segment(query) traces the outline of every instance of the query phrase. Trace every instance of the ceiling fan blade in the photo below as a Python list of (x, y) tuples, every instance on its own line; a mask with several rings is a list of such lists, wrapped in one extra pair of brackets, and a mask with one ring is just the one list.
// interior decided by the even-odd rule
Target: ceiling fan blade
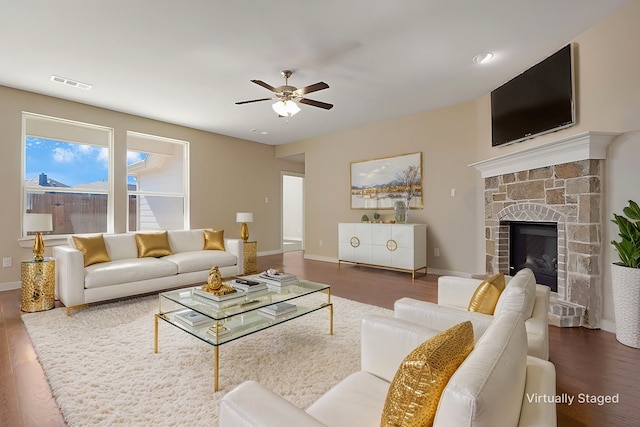
[(301, 88), (297, 89), (294, 93), (295, 95), (300, 96), (317, 91), (329, 88), (329, 85), (324, 82), (318, 82), (318, 83)]
[(322, 108), (328, 110), (332, 108), (333, 106), (334, 105), (314, 100), (303, 98), (301, 98), (297, 100), (298, 102), (316, 107)]
[(261, 86), (275, 93), (277, 90), (276, 88), (260, 80), (252, 80), (250, 81)]
[(263, 98), (261, 99), (257, 99), (245, 101), (236, 102), (235, 104), (238, 105), (250, 103), (264, 101), (272, 100), (276, 98)]

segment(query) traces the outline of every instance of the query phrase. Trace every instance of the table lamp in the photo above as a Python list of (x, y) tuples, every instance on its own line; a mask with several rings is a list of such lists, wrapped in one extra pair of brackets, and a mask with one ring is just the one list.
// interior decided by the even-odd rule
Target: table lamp
[(241, 237), (244, 242), (248, 241), (249, 236), (249, 232), (248, 228), (247, 223), (253, 222), (253, 214), (246, 212), (238, 212), (236, 215), (236, 222), (242, 223), (241, 228)]
[(42, 261), (44, 258), (43, 254), (45, 249), (44, 241), (41, 232), (46, 231), (52, 231), (52, 214), (46, 214), (26, 213), (24, 219), (24, 229), (25, 233), (30, 232), (35, 232), (33, 251), (35, 261)]

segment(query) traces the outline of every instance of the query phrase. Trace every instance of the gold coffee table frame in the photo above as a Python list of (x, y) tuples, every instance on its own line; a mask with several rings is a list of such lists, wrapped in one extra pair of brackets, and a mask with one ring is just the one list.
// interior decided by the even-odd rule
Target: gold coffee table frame
[[(194, 292), (195, 287), (160, 293), (159, 298), (159, 312), (154, 315), (154, 354), (159, 352), (159, 320), (162, 320), (213, 346), (214, 350), (214, 391), (219, 391), (219, 372), (220, 346), (227, 343), (325, 308), (329, 308), (329, 334), (333, 336), (333, 307), (329, 285), (299, 279), (299, 284), (280, 287), (269, 286), (268, 290), (248, 293), (238, 298), (215, 302)], [(279, 302), (286, 302), (296, 305), (295, 311), (274, 318), (260, 313), (257, 309)], [(211, 319), (201, 326), (190, 326), (177, 318), (176, 314), (193, 309)], [(310, 295), (324, 292), (327, 296), (326, 302), (311, 301)], [(163, 310), (163, 304), (169, 308)]]

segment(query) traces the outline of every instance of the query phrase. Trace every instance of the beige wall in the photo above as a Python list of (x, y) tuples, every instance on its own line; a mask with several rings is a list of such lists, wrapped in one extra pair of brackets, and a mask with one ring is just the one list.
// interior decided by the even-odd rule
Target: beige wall
[[(301, 152), (305, 152), (306, 172), (305, 210), (306, 214), (305, 243), (307, 258), (337, 260), (337, 223), (342, 222), (357, 222), (365, 212), (370, 217), (374, 210), (351, 210), (349, 188), (351, 162), (418, 152), (423, 152), (424, 209), (411, 210), (408, 222), (428, 224), (428, 267), (434, 271), (478, 272), (479, 266), (474, 248), (477, 235), (473, 219), (477, 215), (475, 198), (477, 193), (475, 171), (466, 166), (474, 160), (475, 134), (475, 103), (467, 103), (435, 111), (426, 112), (376, 123), (276, 148), (276, 156), (287, 156)], [(433, 257), (433, 247), (440, 248), (440, 257)], [(381, 214), (392, 215), (392, 210), (379, 210)], [(456, 189), (456, 197), (450, 197), (452, 187)]]
[[(358, 221), (365, 211), (349, 209), (349, 178), (350, 162), (422, 151), (424, 166), (424, 210), (411, 210), (410, 221), (428, 223), (428, 265), (434, 271), (473, 273), (484, 270), (484, 239), (483, 184), (478, 172), (466, 166), (473, 162), (520, 150), (585, 131), (614, 131), (624, 133), (609, 146), (605, 178), (603, 242), (615, 238), (615, 230), (608, 220), (614, 211), (619, 212), (629, 198), (640, 201), (640, 175), (636, 159), (640, 157), (640, 55), (636, 46), (640, 40), (640, 1), (633, 2), (577, 37), (577, 77), (578, 125), (568, 129), (508, 147), (494, 148), (490, 146), (489, 95), (465, 104), (371, 124), (275, 148), (277, 158), (304, 152), (306, 161), (305, 230), (307, 257), (334, 260), (337, 256), (337, 222)], [(20, 112), (24, 110), (115, 127), (117, 141), (124, 141), (126, 129), (191, 141), (191, 226), (225, 227), (233, 237), (239, 234), (234, 219), (235, 211), (252, 210), (257, 221), (250, 226), (252, 239), (258, 239), (260, 252), (280, 249), (280, 205), (279, 170), (303, 172), (302, 165), (289, 162), (264, 162), (274, 151), (273, 147), (266, 146), (4, 88), (0, 88), (0, 143), (3, 149), (0, 172), (5, 210), (0, 231), (0, 256), (14, 256), (14, 268), (0, 270), (0, 283), (19, 280), (19, 271), (15, 261), (30, 255), (18, 247), (20, 204)], [(613, 321), (609, 264), (617, 259), (609, 245), (606, 250), (602, 267), (604, 282), (604, 326)], [(116, 207), (119, 229), (123, 229), (125, 205), (123, 197)], [(116, 156), (124, 166), (125, 151), (121, 143), (116, 146)], [(433, 247), (440, 247), (441, 257), (433, 257)], [(450, 198), (450, 188), (457, 188), (457, 197)], [(125, 182), (115, 182), (123, 195)], [(271, 198), (269, 206), (263, 203), (265, 195)]]
[[(304, 165), (274, 158), (274, 147), (174, 125), (0, 86), (0, 144), (2, 151), (0, 162), (0, 177), (3, 208), (0, 229), (0, 257), (13, 257), (13, 267), (0, 269), (0, 289), (15, 286), (20, 280), (20, 260), (31, 258), (31, 251), (19, 247), (21, 207), (21, 169), (22, 159), (21, 112), (25, 111), (110, 127), (115, 130), (114, 152), (115, 160), (115, 232), (124, 232), (126, 227), (126, 132), (131, 131), (189, 141), (190, 145), (190, 181), (191, 187), (190, 218), (191, 228), (210, 227), (225, 230), (225, 236), (239, 238), (240, 228), (235, 221), (235, 213), (239, 211), (254, 212), (254, 222), (250, 226), (250, 239), (258, 241), (260, 252), (276, 252), (281, 249), (280, 234), (280, 171), (304, 172)], [(270, 203), (264, 204), (264, 197), (269, 197)]]
[[(277, 157), (305, 152), (307, 189), (306, 244), (308, 257), (335, 259), (337, 255), (337, 223), (341, 221), (358, 221), (363, 212), (349, 209), (349, 162), (419, 151), (424, 152), (425, 209), (411, 212), (410, 221), (428, 223), (428, 266), (435, 271), (475, 273), (483, 271), (485, 253), (483, 183), (479, 173), (466, 166), (471, 163), (547, 143), (557, 139), (587, 131), (612, 131), (624, 133), (610, 145), (604, 181), (605, 197), (603, 204), (603, 241), (607, 242), (616, 236), (614, 225), (609, 223), (613, 211), (619, 212), (629, 199), (640, 201), (640, 170), (637, 165), (640, 157), (640, 73), (640, 55), (637, 46), (640, 41), (640, 2), (635, 1), (576, 38), (578, 123), (574, 127), (507, 147), (491, 148), (490, 99), (488, 94), (473, 102), (448, 108), (381, 122), (276, 148)], [(602, 268), (603, 284), (603, 326), (611, 331), (614, 318), (611, 299), (610, 263), (618, 259), (610, 245), (606, 245)], [(458, 197), (451, 199), (449, 188), (457, 188)], [(433, 257), (433, 247), (441, 248), (441, 257)]]
[[(640, 202), (640, 170), (637, 163), (640, 157), (640, 52), (637, 47), (640, 42), (640, 2), (634, 1), (615, 14), (597, 24), (573, 40), (577, 43), (576, 67), (578, 124), (572, 127), (528, 141), (506, 147), (494, 148), (490, 147), (490, 100), (488, 94), (477, 101), (478, 131), (477, 160), (486, 159), (544, 144), (557, 139), (587, 131), (609, 131), (622, 133), (608, 147), (605, 173), (603, 179), (604, 196), (602, 214), (603, 219), (602, 242), (608, 242), (618, 237), (615, 225), (610, 222), (614, 212), (619, 213), (630, 198)], [(603, 244), (604, 254), (600, 268), (603, 280), (603, 328), (613, 330), (614, 318), (611, 287), (610, 264), (619, 260), (611, 245)], [(482, 229), (484, 218), (478, 217), (478, 230)]]

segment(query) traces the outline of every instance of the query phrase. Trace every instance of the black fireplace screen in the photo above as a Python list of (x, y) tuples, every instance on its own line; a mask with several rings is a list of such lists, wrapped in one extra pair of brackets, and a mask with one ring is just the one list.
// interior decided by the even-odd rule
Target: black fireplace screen
[(534, 273), (537, 283), (549, 286), (553, 292), (557, 292), (557, 261), (558, 255), (557, 232), (557, 223), (510, 222), (510, 259), (510, 271), (511, 275), (524, 268), (530, 268)]

